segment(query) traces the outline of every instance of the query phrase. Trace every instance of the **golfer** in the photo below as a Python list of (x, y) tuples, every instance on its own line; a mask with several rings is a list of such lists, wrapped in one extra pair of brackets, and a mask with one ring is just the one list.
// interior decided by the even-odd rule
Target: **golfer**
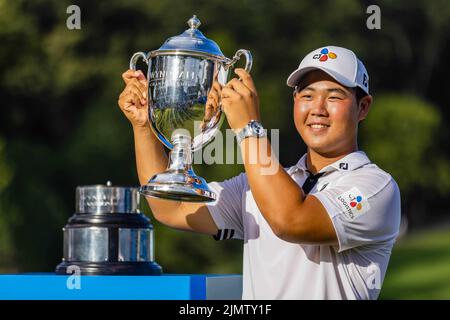
[[(287, 85), (294, 88), (292, 112), (296, 129), (307, 147), (307, 153), (291, 168), (283, 168), (273, 153), (260, 117), (257, 89), (250, 75), (241, 69), (236, 69), (237, 76), (222, 87), (215, 84), (209, 95), (209, 99), (220, 100), (230, 126), (236, 134), (246, 172), (228, 180), (208, 184), (217, 193), (217, 200), (209, 204), (177, 202), (150, 198), (146, 198), (155, 218), (169, 227), (212, 235), (218, 240), (243, 239), (243, 299), (376, 299), (379, 294), (399, 228), (401, 214), (399, 189), (393, 178), (371, 161), (365, 153), (358, 149), (358, 125), (368, 114), (373, 101), (369, 91), (369, 76), (363, 64), (351, 50), (334, 46), (325, 46), (317, 49), (306, 55), (298, 67), (287, 79)], [(117, 103), (133, 127), (137, 169), (140, 182), (143, 186), (151, 176), (165, 170), (168, 162), (163, 147), (151, 130), (148, 119), (147, 100), (147, 82), (142, 72), (129, 70), (122, 75), (126, 85)], [(263, 149), (266, 159), (253, 155)], [(277, 168), (265, 174), (266, 167)]]

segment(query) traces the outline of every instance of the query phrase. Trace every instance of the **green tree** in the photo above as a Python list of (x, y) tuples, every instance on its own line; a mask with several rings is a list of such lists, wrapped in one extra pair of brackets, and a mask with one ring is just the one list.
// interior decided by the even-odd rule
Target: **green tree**
[(441, 116), (438, 108), (422, 99), (408, 95), (386, 94), (377, 96), (368, 117), (362, 124), (363, 149), (367, 152), (372, 161), (391, 174), (399, 185), (403, 201), (407, 202), (404, 207), (407, 214), (416, 215), (418, 202), (423, 203), (427, 193), (443, 197), (447, 196), (450, 192), (450, 168), (449, 163), (441, 151), (442, 135), (445, 131), (441, 124)]

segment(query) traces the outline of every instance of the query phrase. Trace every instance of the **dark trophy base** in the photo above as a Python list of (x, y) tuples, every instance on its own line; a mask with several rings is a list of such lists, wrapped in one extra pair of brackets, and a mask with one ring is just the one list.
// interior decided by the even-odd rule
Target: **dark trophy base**
[(62, 262), (56, 266), (55, 273), (61, 275), (70, 275), (79, 269), (80, 275), (162, 275), (162, 268), (153, 260), (153, 227), (150, 223), (150, 219), (138, 210), (139, 196), (137, 188), (102, 186), (86, 186), (77, 188), (77, 212), (71, 217), (64, 228), (64, 250)]
[(162, 275), (162, 268), (156, 262), (101, 262), (97, 263), (87, 262), (62, 262), (56, 267), (55, 274), (68, 275), (73, 274), (73, 270), (69, 270), (67, 274), (67, 268), (74, 265), (80, 268), (81, 275)]

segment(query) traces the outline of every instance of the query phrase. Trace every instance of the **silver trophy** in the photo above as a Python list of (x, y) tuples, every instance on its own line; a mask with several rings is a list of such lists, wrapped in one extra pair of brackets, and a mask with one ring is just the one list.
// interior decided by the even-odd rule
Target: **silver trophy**
[(135, 53), (130, 60), (130, 69), (135, 70), (137, 61), (141, 58), (147, 63), (148, 96), (149, 116), (153, 132), (164, 145), (171, 150), (169, 157), (169, 164), (167, 170), (150, 178), (147, 184), (141, 187), (138, 191), (146, 196), (180, 201), (197, 202), (208, 202), (216, 199), (216, 195), (210, 189), (204, 179), (196, 175), (192, 168), (192, 153), (211, 141), (220, 128), (224, 117), (220, 103), (207, 98), (215, 80), (222, 85), (226, 84), (230, 69), (243, 54), (246, 59), (245, 71), (250, 72), (252, 64), (252, 57), (249, 51), (242, 49), (238, 50), (232, 59), (225, 57), (216, 43), (203, 35), (198, 29), (200, 22), (195, 15), (188, 22), (189, 28), (181, 34), (170, 38), (157, 50), (151, 51), (146, 54), (142, 52)]

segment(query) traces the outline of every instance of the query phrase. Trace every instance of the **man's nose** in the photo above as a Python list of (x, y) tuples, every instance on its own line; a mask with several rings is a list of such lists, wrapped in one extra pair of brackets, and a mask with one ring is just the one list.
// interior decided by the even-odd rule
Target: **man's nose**
[(311, 106), (311, 112), (310, 110), (311, 115), (318, 116), (328, 116), (327, 106), (326, 101), (327, 100), (323, 98), (319, 98), (314, 100)]

